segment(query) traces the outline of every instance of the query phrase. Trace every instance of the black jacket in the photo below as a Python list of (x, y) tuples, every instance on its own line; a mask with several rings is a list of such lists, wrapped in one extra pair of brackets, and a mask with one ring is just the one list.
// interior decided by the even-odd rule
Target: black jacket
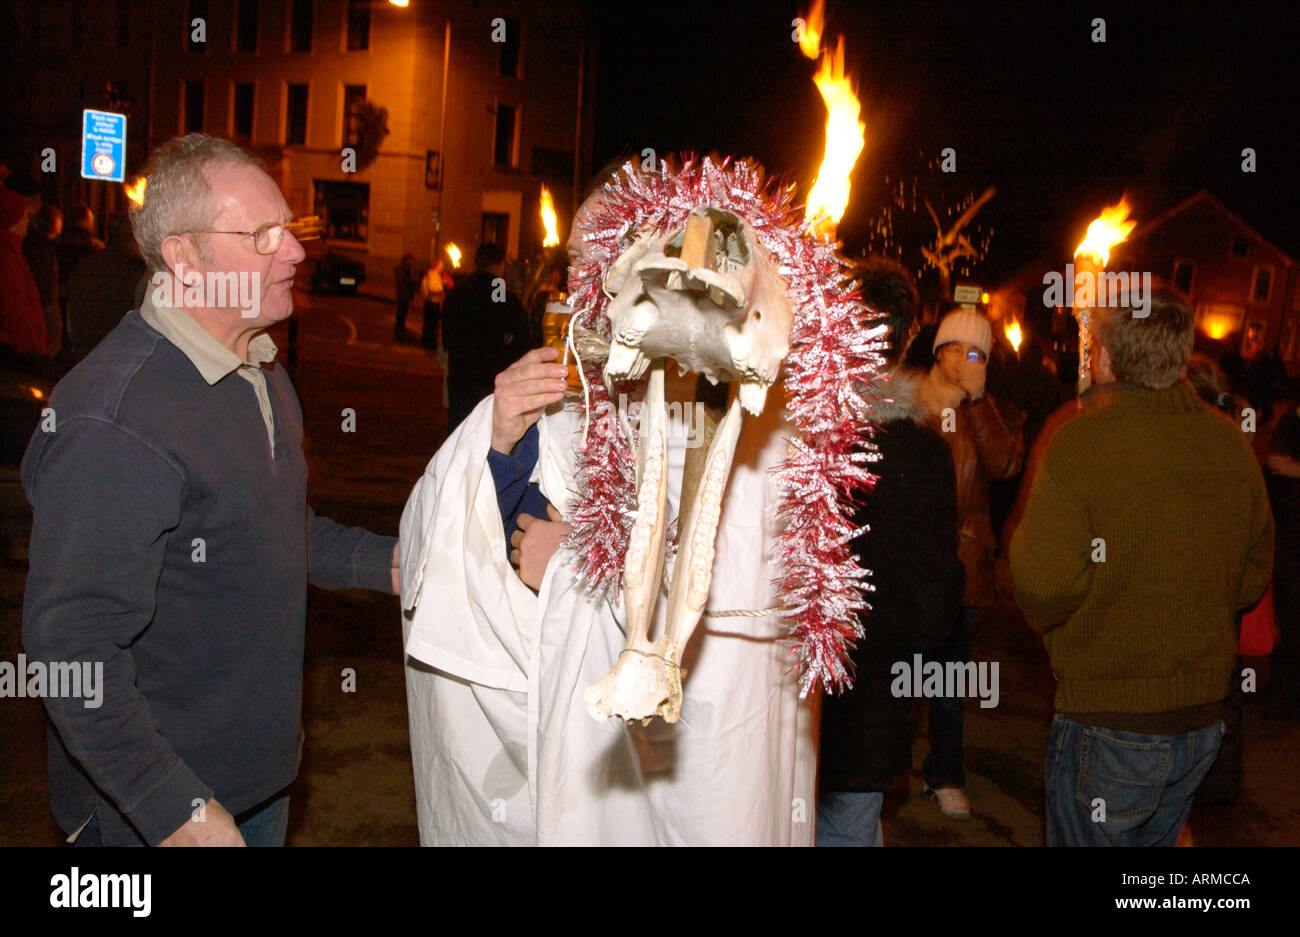
[(852, 654), (855, 671), (854, 687), (840, 696), (826, 696), (823, 705), (819, 781), (820, 791), (884, 792), (911, 763), (910, 716), (917, 700), (892, 696), (893, 665), (901, 660), (911, 666), (914, 653), (926, 654), (948, 641), (958, 614), (965, 574), (958, 557), (958, 523), (953, 462), (948, 444), (934, 431), (921, 424), (914, 396), (921, 374), (899, 370), (873, 388), (878, 426), (874, 439), (882, 458), (871, 467), (878, 480), (857, 511), (856, 524), (870, 527), (853, 545), (876, 590), (867, 594), (871, 610), (861, 618), (866, 634)]

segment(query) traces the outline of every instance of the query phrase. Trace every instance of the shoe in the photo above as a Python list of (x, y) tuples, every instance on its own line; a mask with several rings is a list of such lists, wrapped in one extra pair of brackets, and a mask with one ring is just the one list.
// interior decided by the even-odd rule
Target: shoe
[(942, 814), (946, 817), (957, 820), (967, 820), (971, 817), (970, 804), (962, 789), (957, 787), (944, 787), (933, 789), (927, 785), (923, 791), (924, 795), (937, 803)]

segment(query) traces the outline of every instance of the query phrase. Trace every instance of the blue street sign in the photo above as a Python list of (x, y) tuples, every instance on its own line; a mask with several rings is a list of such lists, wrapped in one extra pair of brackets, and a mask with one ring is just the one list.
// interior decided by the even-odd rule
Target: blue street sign
[(126, 135), (126, 115), (87, 109), (83, 113), (83, 127), (81, 173), (83, 178), (117, 182), (124, 182)]

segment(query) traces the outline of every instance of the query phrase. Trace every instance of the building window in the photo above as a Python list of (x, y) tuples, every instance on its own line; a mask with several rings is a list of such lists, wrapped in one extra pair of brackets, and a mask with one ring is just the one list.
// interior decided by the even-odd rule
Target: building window
[(314, 0), (292, 0), (291, 8), (290, 33), (290, 52), (310, 52), (314, 25)]
[(1250, 239), (1246, 236), (1233, 236), (1231, 243), (1231, 256), (1238, 258), (1244, 258), (1248, 256), (1250, 243)]
[[(185, 25), (185, 40), (187, 52), (194, 52), (205, 53), (207, 49), (206, 35), (208, 19), (208, 0), (189, 0), (188, 11), (188, 18)], [(203, 36), (205, 41), (199, 42), (194, 41), (196, 30), (195, 19), (203, 20)]]
[(201, 132), (204, 127), (204, 83), (200, 81), (187, 81), (184, 85), (184, 112), (182, 121), (184, 132)]
[(517, 167), (515, 140), (516, 141), (517, 110), (514, 106), (497, 103), (494, 145), (494, 163), (500, 167)]
[(1255, 267), (1251, 291), (1251, 301), (1258, 303), (1268, 303), (1271, 295), (1272, 267)]
[(366, 243), (368, 237), (369, 184), (326, 180), (314, 180), (314, 213), (321, 218), (326, 239)]
[(1217, 341), (1225, 339), (1240, 331), (1245, 317), (1245, 306), (1219, 303), (1221, 304), (1203, 304), (1197, 307), (1196, 314), (1197, 326), (1210, 338)]
[(251, 83), (235, 83), (234, 88), (233, 113), (233, 135), (245, 142), (251, 142), (253, 130), (253, 114), (255, 94), (255, 86)]
[(366, 85), (345, 85), (343, 99), (343, 132), (342, 141), (344, 146), (358, 146), (360, 137), (360, 130), (359, 109), (366, 99)]
[(238, 0), (236, 30), (236, 52), (256, 52), (258, 36), (258, 21), (259, 7), (258, 0)]
[(521, 32), (519, 20), (504, 18), (505, 41), (499, 43), (500, 53), (500, 75), (513, 78), (519, 77), (520, 47)]
[(1174, 286), (1186, 296), (1191, 294), (1195, 262), (1188, 260), (1180, 259), (1175, 261), (1174, 272)]
[(507, 248), (509, 241), (509, 214), (503, 213), (484, 212), (482, 216), (480, 238), (480, 243), (501, 245), (503, 251)]
[(306, 145), (306, 129), (308, 102), (308, 84), (289, 84), (287, 88), (286, 120), (285, 125), (285, 145)]
[(348, 51), (368, 50), (369, 46), (370, 20), (370, 0), (349, 0), (347, 16), (347, 32), (346, 47)]

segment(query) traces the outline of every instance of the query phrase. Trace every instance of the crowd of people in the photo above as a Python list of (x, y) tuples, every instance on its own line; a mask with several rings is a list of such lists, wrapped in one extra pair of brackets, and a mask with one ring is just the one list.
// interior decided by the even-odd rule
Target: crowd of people
[(118, 323), (127, 310), (139, 307), (148, 283), (145, 264), (140, 255), (126, 213), (116, 213), (107, 220), (106, 241), (97, 237), (95, 215), (84, 203), (71, 206), (66, 213), (21, 180), (8, 177), (0, 188), (0, 349), (8, 356), (59, 363), (58, 371), (85, 357)]
[[(154, 152), (144, 204), (129, 220), (142, 262), (155, 277), (186, 270), (259, 272), (268, 291), (255, 318), (203, 303), (161, 307), (143, 295), (118, 322), (101, 307), (68, 333), (74, 351), (99, 345), (54, 391), (58, 431), (35, 431), (21, 475), (35, 514), (22, 636), (29, 656), (105, 663), (103, 707), (50, 699), (50, 797), (57, 822), (77, 843), (284, 843), (289, 785), (297, 772), (306, 585), (368, 588), (402, 595), (413, 752), (422, 842), (729, 842), (878, 846), (885, 792), (910, 769), (916, 696), (897, 691), (898, 664), (919, 657), (965, 673), (981, 614), (1009, 598), (1044, 639), (1057, 685), (1044, 777), (1048, 844), (1173, 845), (1240, 708), (1241, 654), (1256, 661), (1271, 650), (1274, 614), (1291, 649), (1300, 605), (1300, 408), (1289, 402), (1263, 414), (1213, 361), (1193, 356), (1194, 317), (1176, 292), (1156, 291), (1147, 316), (1123, 307), (1094, 310), (1090, 389), (1068, 396), (1033, 336), (1013, 359), (985, 316), (951, 307), (922, 327), (914, 276), (895, 262), (872, 258), (853, 271), (863, 300), (889, 325), (888, 365), (869, 389), (878, 479), (857, 510), (854, 552), (874, 576), (850, 691), (823, 699), (820, 739), (787, 669), (778, 616), (758, 615), (709, 630), (691, 658), (681, 726), (596, 723), (583, 712), (581, 690), (617, 658), (622, 638), (614, 608), (588, 598), (563, 559), (572, 497), (574, 417), (555, 350), (539, 349), (524, 304), (504, 289), (501, 248), (483, 244), (471, 275), (444, 292), (435, 329), (448, 353), (452, 433), (410, 495), (398, 541), (317, 517), (307, 505), (299, 402), (264, 330), (292, 314), (291, 271), (303, 259), (282, 194), (253, 158), (226, 141), (188, 134)], [(757, 609), (770, 606), (777, 495), (769, 470), (787, 451), (778, 407), (744, 426), (719, 528), (714, 587)], [(77, 283), (124, 285), (125, 230), (111, 223), (109, 246), (87, 240), (84, 215), (69, 213), (79, 234), (58, 253), (57, 212), (42, 209), (23, 318), (5, 311), (5, 341), (48, 354), (47, 304), (58, 306), (63, 257), (82, 252), (68, 276), (68, 317), (78, 319)], [(957, 821), (971, 816), (963, 765), (965, 693), (946, 688), (928, 695), (930, 754), (920, 769), (937, 810)], [(399, 335), (408, 303), (435, 295), (409, 255), (397, 269)], [(31, 208), (0, 191), (8, 248), (17, 251)], [(574, 226), (602, 205), (598, 187), (580, 208)], [(200, 231), (181, 218), (194, 204), (209, 215)], [(587, 246), (575, 236), (569, 255), (581, 261)]]

